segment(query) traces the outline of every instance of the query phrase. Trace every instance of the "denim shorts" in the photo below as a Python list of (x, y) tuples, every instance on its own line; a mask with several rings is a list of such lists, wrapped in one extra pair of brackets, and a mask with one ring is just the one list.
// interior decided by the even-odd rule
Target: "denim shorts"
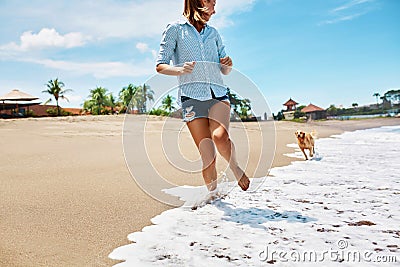
[(229, 98), (228, 95), (226, 95), (219, 97), (215, 97), (214, 93), (211, 90), (212, 94), (212, 99), (207, 100), (203, 101), (195, 99), (185, 96), (181, 96), (182, 109), (182, 113), (183, 121), (185, 122), (189, 122), (197, 118), (208, 118), (209, 114), (210, 108), (221, 101), (225, 101), (229, 102)]

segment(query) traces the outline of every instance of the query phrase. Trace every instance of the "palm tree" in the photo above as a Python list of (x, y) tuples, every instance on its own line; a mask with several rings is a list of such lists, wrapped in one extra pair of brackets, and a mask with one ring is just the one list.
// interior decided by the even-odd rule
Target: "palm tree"
[(132, 97), (131, 101), (132, 109), (135, 108), (137, 109), (139, 113), (143, 113), (143, 112), (145, 109), (145, 93), (142, 86), (137, 86), (135, 93)]
[[(64, 99), (67, 101), (69, 101), (65, 95), (65, 93), (72, 92), (72, 89), (63, 89), (64, 86), (65, 88), (65, 84), (57, 79), (53, 80), (49, 80), (47, 84), (46, 83), (47, 89), (48, 90), (43, 90), (42, 93), (47, 93), (54, 97), (56, 101), (57, 110), (57, 114), (58, 116), (60, 115), (59, 98)], [(44, 103), (45, 105), (50, 102), (51, 102), (51, 98)]]
[(95, 104), (93, 100), (91, 99), (84, 101), (83, 106), (83, 110), (86, 111), (91, 112), (89, 113), (94, 114), (94, 108)]
[(162, 107), (170, 113), (171, 113), (174, 108), (175, 110), (175, 107), (173, 105), (173, 100), (174, 98), (168, 94), (162, 101), (163, 106)]
[(241, 118), (248, 118), (248, 111), (252, 110), (251, 109), (250, 100), (248, 99), (242, 99), (244, 100), (240, 100), (239, 106), (240, 104), (241, 115), (240, 113)]
[(150, 87), (144, 84), (144, 86), (140, 86), (136, 87), (136, 89), (131, 100), (132, 104), (132, 106), (137, 108), (139, 112), (140, 113), (144, 113), (147, 111), (146, 106), (146, 102), (149, 101), (154, 101), (154, 91), (150, 89)]
[(119, 93), (119, 98), (122, 103), (123, 109), (126, 111), (128, 108), (131, 102), (139, 87), (132, 85), (134, 84), (129, 84), (128, 86), (124, 87), (123, 88)]
[(338, 109), (334, 106), (336, 105), (331, 104), (327, 110), (327, 114), (330, 116), (337, 116), (338, 114)]
[(140, 107), (138, 107), (140, 112), (143, 113), (144, 113), (148, 110), (147, 109), (146, 105), (147, 101), (154, 101), (154, 91), (149, 88), (151, 87), (143, 83), (143, 87), (139, 86), (139, 87), (141, 91), (138, 97), (140, 97), (142, 98), (140, 102)]
[(125, 87), (121, 90), (119, 94), (119, 98), (122, 103), (124, 111), (125, 109), (126, 111), (131, 104), (132, 109), (133, 108), (137, 108), (140, 113), (145, 113), (146, 111), (146, 104), (147, 100), (154, 101), (154, 93), (150, 88), (149, 86), (145, 84), (142, 86), (134, 86), (133, 84), (129, 84), (129, 85)]
[(106, 106), (107, 102), (107, 97), (106, 95), (107, 89), (102, 87), (97, 87), (97, 88), (90, 90), (89, 100), (85, 101), (84, 105), (84, 109), (87, 110), (92, 111), (90, 112), (98, 115), (102, 114), (102, 109)]
[(231, 92), (229, 88), (228, 87), (228, 91), (227, 94), (229, 98), (231, 108), (233, 109), (234, 114), (237, 114), (238, 112), (238, 106), (239, 106), (241, 101), (237, 96), (237, 95)]
[(111, 109), (111, 114), (114, 114), (114, 110), (117, 105), (117, 102), (115, 98), (111, 92), (107, 97), (106, 100), (106, 106), (110, 107)]
[(388, 101), (398, 102), (396, 103), (400, 102), (400, 89), (394, 89), (387, 91), (381, 99), (384, 99)]
[(373, 96), (376, 97), (377, 104), (377, 108), (379, 108), (379, 104), (378, 101), (380, 94), (378, 93), (374, 93)]

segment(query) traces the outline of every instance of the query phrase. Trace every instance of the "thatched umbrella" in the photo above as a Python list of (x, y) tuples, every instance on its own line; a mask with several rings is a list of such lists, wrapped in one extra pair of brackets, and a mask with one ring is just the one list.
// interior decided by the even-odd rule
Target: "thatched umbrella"
[(17, 101), (29, 101), (39, 99), (39, 98), (28, 94), (20, 91), (17, 89), (15, 89), (10, 92), (2, 96), (0, 96), (0, 101), (12, 100)]
[(16, 89), (15, 89), (10, 92), (2, 96), (0, 96), (0, 101), (4, 102), (3, 103), (3, 109), (4, 111), (5, 101), (15, 101), (16, 107), (18, 110), (18, 102), (21, 101), (30, 101), (34, 100), (39, 99), (39, 98), (26, 93), (20, 91)]

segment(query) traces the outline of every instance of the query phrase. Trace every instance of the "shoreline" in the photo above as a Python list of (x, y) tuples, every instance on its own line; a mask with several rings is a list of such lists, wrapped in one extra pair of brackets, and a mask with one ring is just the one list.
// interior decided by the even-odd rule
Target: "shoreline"
[[(181, 265), (194, 266), (258, 266), (269, 263), (298, 262), (324, 262), (323, 266), (337, 266), (339, 260), (322, 256), (330, 251), (358, 252), (359, 257), (343, 257), (343, 261), (352, 263), (377, 259), (377, 257), (362, 257), (362, 251), (370, 251), (370, 255), (377, 253), (392, 256), (390, 262), (395, 262), (398, 251), (396, 231), (400, 213), (397, 208), (398, 202), (397, 176), (393, 175), (400, 167), (400, 163), (397, 158), (400, 151), (400, 126), (392, 126), (348, 132), (319, 140), (318, 144), (321, 155), (317, 154), (315, 160), (297, 162), (291, 165), (272, 169), (268, 179), (253, 179), (253, 189), (260, 188), (256, 191), (244, 192), (236, 186), (226, 197), (193, 212), (190, 208), (180, 208), (166, 211), (152, 219), (154, 225), (147, 227), (142, 231), (130, 234), (128, 238), (135, 242), (127, 246), (117, 248), (110, 254), (111, 258), (127, 261), (122, 266), (162, 265), (167, 266)], [(205, 192), (204, 188), (193, 188), (179, 187), (168, 192), (173, 195), (178, 196), (190, 202), (201, 191)], [(281, 252), (291, 256), (276, 256)], [(309, 259), (310, 251), (314, 256)]]
[[(0, 178), (0, 216), (0, 265), (9, 266), (46, 266), (85, 265), (108, 266), (119, 263), (107, 257), (113, 249), (129, 243), (127, 235), (133, 232), (141, 231), (145, 226), (151, 225), (150, 219), (168, 209), (172, 208), (149, 197), (133, 181), (125, 164), (121, 141), (123, 122), (123, 116), (103, 116), (20, 119), (12, 120), (0, 120), (0, 131), (3, 137), (0, 143), (3, 149), (4, 158), (0, 169), (7, 175)], [(296, 142), (294, 133), (298, 128), (307, 131), (316, 130), (320, 139), (345, 132), (400, 124), (400, 118), (375, 118), (354, 121), (322, 121), (307, 123), (283, 122), (275, 122), (276, 134), (276, 150), (272, 167), (284, 166), (301, 159), (289, 158), (283, 154), (294, 153), (294, 149), (286, 146)]]

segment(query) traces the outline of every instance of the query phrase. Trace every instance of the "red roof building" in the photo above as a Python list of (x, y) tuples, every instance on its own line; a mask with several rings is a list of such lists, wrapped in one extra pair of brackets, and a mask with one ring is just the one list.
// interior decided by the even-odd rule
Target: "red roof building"
[(310, 104), (302, 109), (301, 112), (305, 113), (319, 111), (325, 111), (324, 109), (310, 103)]
[(325, 110), (322, 108), (317, 106), (310, 103), (310, 104), (302, 109), (301, 112), (306, 113), (307, 119), (310, 120), (326, 119), (326, 110)]
[(296, 106), (298, 103), (290, 98), (288, 101), (283, 104), (283, 105), (287, 107), (286, 111), (294, 111), (296, 110)]

